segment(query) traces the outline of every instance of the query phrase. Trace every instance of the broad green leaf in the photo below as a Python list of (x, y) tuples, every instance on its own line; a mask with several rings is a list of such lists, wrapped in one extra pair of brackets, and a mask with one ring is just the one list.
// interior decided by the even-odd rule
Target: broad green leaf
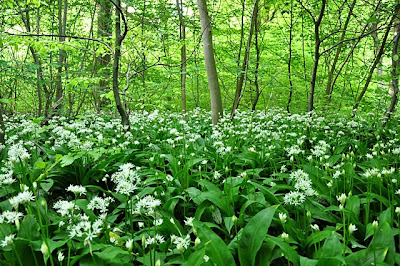
[(201, 241), (206, 247), (206, 253), (209, 257), (212, 262), (219, 266), (225, 266), (223, 265), (229, 266), (236, 265), (233, 257), (224, 241), (215, 233), (208, 227), (204, 224), (198, 221), (194, 221), (194, 225), (197, 231), (197, 235)]
[(238, 249), (239, 253), (239, 258), (241, 265), (254, 265), (257, 253), (261, 246), (265, 238), (267, 233), (273, 217), (277, 208), (276, 206), (272, 206), (265, 209), (256, 214), (248, 223), (244, 229), (241, 236)]

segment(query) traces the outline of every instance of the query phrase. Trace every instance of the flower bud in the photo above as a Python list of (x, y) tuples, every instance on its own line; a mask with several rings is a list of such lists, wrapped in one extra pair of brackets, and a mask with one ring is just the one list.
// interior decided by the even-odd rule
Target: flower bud
[(198, 238), (196, 238), (195, 241), (195, 246), (198, 246), (201, 242), (202, 241)]
[(49, 256), (49, 249), (47, 245), (45, 245), (47, 244), (43, 242), (41, 246), (41, 251), (44, 256), (47, 257)]

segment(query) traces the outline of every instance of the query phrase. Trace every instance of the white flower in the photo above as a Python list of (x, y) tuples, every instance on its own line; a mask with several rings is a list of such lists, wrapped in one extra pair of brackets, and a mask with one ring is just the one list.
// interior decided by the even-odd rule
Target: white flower
[(289, 236), (290, 235), (285, 232), (284, 231), (281, 235), (282, 239), (285, 241), (287, 241), (289, 237)]
[(75, 194), (84, 195), (85, 195), (86, 192), (86, 188), (80, 185), (73, 185), (71, 184), (66, 190)]
[(209, 256), (205, 255), (203, 257), (204, 262), (208, 262), (209, 260)]
[(78, 210), (79, 208), (80, 207), (76, 206), (74, 202), (67, 201), (63, 200), (60, 200), (54, 204), (53, 208), (57, 210), (57, 212), (61, 214), (61, 216), (63, 216), (70, 215), (73, 211), (74, 210)]
[(185, 221), (184, 220), (185, 225), (193, 227), (193, 225), (194, 217), (187, 217)]
[(315, 231), (320, 231), (320, 229), (318, 225), (319, 224), (311, 224), (311, 228)]
[(189, 247), (190, 243), (190, 236), (188, 235), (185, 236), (185, 238), (181, 237), (178, 237), (174, 235), (172, 235), (171, 238), (172, 242), (175, 244), (177, 249), (181, 252), (182, 252)]
[(141, 199), (140, 199), (136, 206), (135, 212), (139, 213), (144, 212), (146, 215), (150, 215), (154, 213), (155, 208), (161, 205), (161, 201), (157, 199), (155, 199), (152, 195), (148, 195)]
[(336, 196), (337, 200), (342, 204), (344, 204), (347, 198), (346, 194), (344, 193), (343, 192), (340, 196)]
[(284, 213), (279, 213), (279, 218), (282, 224), (286, 223), (287, 215)]
[(27, 149), (23, 147), (21, 143), (17, 143), (9, 148), (8, 153), (8, 159), (11, 163), (15, 163), (21, 160), (29, 159), (31, 155), (29, 154)]
[(351, 234), (357, 230), (358, 230), (356, 226), (354, 224), (350, 224), (348, 227), (348, 230), (350, 234)]
[(284, 199), (284, 204), (288, 204), (297, 206), (298, 205), (299, 205), (305, 201), (306, 196), (304, 193), (297, 191), (292, 191), (290, 192), (285, 194)]
[(23, 217), (23, 214), (20, 212), (8, 211), (4, 211), (0, 216), (0, 223), (14, 223), (22, 217)]
[(61, 262), (64, 260), (65, 256), (64, 257), (63, 252), (59, 251), (61, 252), (58, 252), (58, 261)]
[(34, 201), (35, 199), (35, 197), (31, 191), (23, 191), (25, 192), (21, 192), (16, 196), (14, 197), (9, 199), (9, 200), (11, 204), (15, 209), (21, 204), (28, 203), (26, 202)]
[(110, 197), (102, 198), (97, 196), (93, 198), (87, 206), (88, 209), (93, 210), (97, 209), (100, 210), (101, 213), (103, 213), (107, 212), (108, 208), (110, 203), (114, 201), (114, 199)]
[(128, 239), (125, 244), (125, 247), (130, 251), (132, 251), (133, 247), (133, 243), (134, 243), (132, 239)]
[(379, 224), (378, 225), (378, 221), (374, 220), (372, 224), (373, 229), (376, 230), (377, 229)]
[(13, 243), (13, 239), (15, 238), (15, 234), (12, 234), (4, 237), (6, 238), (3, 240), (2, 241), (0, 246), (3, 247), (5, 247)]

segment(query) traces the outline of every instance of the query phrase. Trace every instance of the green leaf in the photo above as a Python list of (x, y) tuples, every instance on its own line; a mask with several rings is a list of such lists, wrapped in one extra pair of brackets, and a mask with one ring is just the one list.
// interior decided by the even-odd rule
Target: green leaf
[(332, 232), (326, 239), (324, 244), (320, 252), (321, 252), (319, 257), (321, 258), (325, 258), (332, 257), (330, 258), (337, 257), (341, 257), (342, 255), (343, 247), (336, 232)]
[(62, 156), (60, 165), (62, 166), (60, 167), (64, 167), (70, 165), (74, 162), (75, 158), (68, 154), (69, 155), (66, 155)]
[(239, 253), (239, 258), (241, 265), (254, 265), (257, 253), (261, 246), (264, 240), (267, 233), (273, 217), (277, 208), (276, 206), (272, 206), (265, 209), (256, 214), (248, 223), (244, 229), (239, 241), (239, 245), (238, 249)]
[(225, 265), (228, 266), (236, 265), (233, 257), (224, 241), (208, 227), (204, 224), (198, 221), (194, 221), (194, 225), (197, 230), (197, 235), (201, 241), (206, 247), (206, 255), (210, 256), (210, 261), (214, 262), (216, 265), (221, 266)]
[(204, 246), (190, 255), (188, 259), (187, 259), (183, 265), (184, 266), (199, 266), (203, 264), (204, 263), (205, 247), (207, 246)]
[(23, 219), (23, 220), (20, 226), (20, 229), (18, 233), (18, 237), (31, 241), (36, 240), (40, 238), (39, 228), (39, 224), (37, 223), (36, 219), (33, 215), (29, 214)]
[(304, 257), (301, 256), (300, 259), (300, 266), (316, 266), (318, 264), (318, 260), (311, 259)]
[(44, 169), (46, 166), (46, 162), (40, 161), (35, 163), (35, 168), (38, 169)]
[(283, 253), (287, 260), (291, 261), (294, 265), (299, 265), (300, 258), (298, 253), (287, 243), (285, 242), (280, 238), (268, 235), (267, 236), (267, 242), (269, 241), (279, 246), (282, 253)]

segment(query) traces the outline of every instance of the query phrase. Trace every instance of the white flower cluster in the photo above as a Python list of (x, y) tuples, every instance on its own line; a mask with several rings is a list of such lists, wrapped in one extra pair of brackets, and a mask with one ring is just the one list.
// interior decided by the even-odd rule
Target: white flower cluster
[(23, 213), (19, 212), (11, 211), (4, 211), (0, 216), (0, 224), (2, 223), (6, 223), (8, 224), (13, 223), (15, 224), (17, 220), (18, 220), (23, 217)]
[(317, 195), (316, 191), (312, 188), (312, 183), (307, 173), (300, 169), (296, 171), (291, 173), (289, 178), (295, 182), (295, 191), (292, 191), (286, 194), (284, 198), (284, 203), (286, 204), (295, 205), (295, 206), (300, 204), (304, 202), (307, 196), (312, 196)]
[(140, 178), (138, 174), (134, 169), (133, 171), (134, 165), (130, 163), (126, 163), (128, 164), (124, 164), (119, 167), (119, 171), (114, 173), (111, 177), (111, 179), (116, 185), (115, 191), (118, 193), (122, 194), (129, 195), (134, 192), (137, 188), (140, 181)]
[(31, 191), (22, 191), (24, 192), (20, 192), (17, 196), (15, 196), (9, 199), (10, 204), (14, 207), (13, 208), (17, 209), (19, 205), (24, 204), (28, 202), (36, 200), (35, 199), (35, 197)]
[(155, 212), (156, 207), (160, 206), (161, 205), (161, 201), (157, 199), (156, 199), (151, 195), (147, 195), (139, 200), (136, 205), (135, 213), (144, 213), (144, 214), (149, 216), (154, 214)]
[(182, 252), (190, 246), (190, 240), (191, 242), (190, 235), (187, 235), (183, 238), (184, 237), (180, 237), (173, 235), (171, 237), (171, 241), (175, 244), (177, 249)]
[(104, 213), (108, 211), (108, 206), (109, 208), (110, 203), (114, 201), (114, 199), (110, 197), (103, 198), (96, 196), (90, 201), (87, 207), (91, 210), (100, 210), (101, 213)]
[(0, 170), (4, 173), (2, 174), (0, 174), (0, 185), (9, 185), (16, 182), (16, 180), (17, 179), (13, 178), (13, 171), (14, 170), (4, 167)]
[(8, 151), (8, 158), (9, 162), (14, 163), (19, 162), (19, 160), (21, 160), (23, 161), (30, 158), (31, 156), (28, 151), (21, 143), (17, 143), (17, 144), (11, 146)]
[(86, 188), (80, 185), (74, 185), (70, 184), (68, 188), (66, 190), (75, 194), (76, 195), (85, 195), (86, 191)]

